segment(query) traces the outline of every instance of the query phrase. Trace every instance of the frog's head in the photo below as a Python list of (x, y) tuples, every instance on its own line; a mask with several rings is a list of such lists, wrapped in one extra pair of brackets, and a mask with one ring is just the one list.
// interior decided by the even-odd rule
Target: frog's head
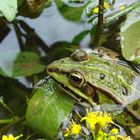
[[(77, 50), (76, 52), (72, 53), (73, 54), (69, 57), (52, 62), (47, 68), (47, 71), (50, 76), (59, 83), (62, 88), (69, 94), (75, 98), (79, 97), (86, 100), (92, 104), (92, 105), (96, 105), (95, 102), (99, 100), (99, 102), (104, 103), (108, 102), (108, 101), (112, 103), (109, 99), (105, 98), (104, 97), (106, 96), (114, 100), (112, 100), (112, 101), (122, 105), (125, 106), (129, 103), (131, 103), (132, 107), (130, 105), (127, 107), (127, 111), (129, 112), (139, 120), (140, 120), (139, 114), (137, 110), (133, 111), (133, 105), (137, 107), (139, 103), (140, 96), (139, 92), (140, 86), (139, 88), (140, 78), (137, 73), (130, 69), (121, 65), (115, 64), (102, 59), (97, 56), (96, 56), (91, 53), (87, 53), (81, 50)], [(104, 94), (99, 94), (97, 95), (94, 90), (98, 91), (105, 92), (105, 96), (102, 95)]]
[[(79, 50), (77, 50), (69, 57), (52, 62), (51, 64), (47, 66), (47, 73), (54, 79), (58, 82), (65, 91), (70, 93), (77, 98), (78, 96), (83, 98), (89, 101), (89, 102), (93, 102), (92, 100), (92, 98), (94, 90), (91, 85), (88, 84), (86, 78), (87, 73), (89, 73), (87, 66), (86, 68), (87, 62), (88, 64), (90, 60), (88, 55), (85, 51)], [(91, 103), (93, 104), (95, 103)]]

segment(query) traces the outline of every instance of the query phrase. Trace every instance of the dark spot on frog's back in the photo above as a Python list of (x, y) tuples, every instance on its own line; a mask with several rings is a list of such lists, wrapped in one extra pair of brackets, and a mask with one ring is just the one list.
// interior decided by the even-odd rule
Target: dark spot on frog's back
[(104, 73), (100, 73), (100, 78), (102, 81), (105, 77), (105, 74)]
[(86, 66), (87, 64), (88, 63), (83, 63), (83, 66)]
[(88, 55), (85, 51), (81, 50), (77, 50), (71, 54), (71, 58), (75, 61), (80, 62), (88, 60)]
[(137, 103), (133, 105), (132, 108), (134, 111), (139, 109), (139, 107), (138, 103)]
[(127, 97), (128, 93), (127, 88), (126, 87), (122, 85), (121, 87), (123, 95), (126, 95)]

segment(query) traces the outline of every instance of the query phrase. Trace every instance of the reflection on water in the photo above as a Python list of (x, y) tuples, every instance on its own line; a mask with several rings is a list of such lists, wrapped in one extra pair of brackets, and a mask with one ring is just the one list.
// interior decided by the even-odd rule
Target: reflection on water
[(68, 42), (72, 41), (73, 37), (81, 32), (85, 30), (84, 25), (85, 24), (79, 23), (75, 23), (67, 20), (62, 17), (57, 9), (55, 4), (52, 5), (52, 6), (47, 9), (44, 10), (44, 11), (39, 18), (32, 20), (28, 18), (25, 18), (24, 21), (28, 23), (31, 27), (35, 29), (36, 33), (42, 38), (44, 42), (50, 46), (52, 44), (58, 41), (68, 41)]
[(9, 50), (4, 52), (5, 51), (1, 52), (0, 53), (0, 67), (3, 72), (8, 76), (11, 77), (13, 73), (13, 65), (16, 58), (19, 52), (15, 50), (16, 51), (13, 50), (9, 51), (10, 49)]
[[(33, 19), (18, 17), (18, 19), (22, 19), (25, 22), (32, 28), (35, 30), (35, 31), (46, 44), (50, 46), (52, 44), (53, 44), (58, 41), (68, 41), (68, 42), (72, 41), (73, 37), (81, 32), (85, 30), (84, 25), (85, 24), (79, 23), (75, 23), (67, 20), (62, 17), (57, 9), (55, 4), (52, 4), (52, 6), (44, 10), (44, 11), (40, 16), (39, 18)], [(13, 25), (9, 25), (10, 29), (11, 29), (7, 36), (4, 39), (0, 44), (0, 52), (6, 51), (13, 50), (19, 51), (19, 46), (17, 38), (14, 30), (13, 29)]]
[[(19, 51), (18, 41), (17, 40), (15, 32), (13, 29), (13, 27), (14, 26), (10, 25), (9, 26), (11, 30), (10, 31), (5, 38), (1, 41), (0, 46), (0, 52), (3, 52), (13, 50)], [(0, 54), (0, 58), (1, 60), (1, 56)]]

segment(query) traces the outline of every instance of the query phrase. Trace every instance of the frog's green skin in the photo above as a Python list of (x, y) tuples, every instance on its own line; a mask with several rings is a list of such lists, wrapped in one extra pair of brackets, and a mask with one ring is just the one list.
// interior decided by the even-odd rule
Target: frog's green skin
[(78, 50), (72, 54), (71, 57), (69, 57), (62, 59), (56, 61), (47, 66), (47, 70), (48, 74), (54, 79), (61, 84), (62, 88), (69, 93), (71, 93), (72, 96), (77, 98), (77, 96), (85, 99), (94, 106), (100, 103), (102, 104), (105, 102), (100, 101), (100, 98), (101, 94), (109, 99), (108, 101), (111, 100), (117, 104), (120, 104), (124, 106), (128, 113), (139, 121), (140, 119), (140, 78), (138, 74), (130, 68), (119, 64), (117, 61), (109, 61), (104, 59), (93, 53), (87, 53), (83, 51), (79, 50)]

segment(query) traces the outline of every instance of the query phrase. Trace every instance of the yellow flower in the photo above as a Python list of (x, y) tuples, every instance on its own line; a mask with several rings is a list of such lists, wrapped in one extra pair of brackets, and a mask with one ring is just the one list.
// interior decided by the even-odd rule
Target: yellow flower
[(99, 127), (103, 127), (108, 124), (111, 123), (113, 124), (114, 123), (109, 113), (108, 115), (106, 112), (97, 112), (97, 116), (98, 124), (101, 126)]
[(89, 128), (93, 131), (95, 128), (96, 123), (97, 125), (96, 113), (91, 111), (89, 112), (87, 112), (87, 116), (86, 116), (81, 119), (81, 121), (85, 120), (87, 125), (89, 125)]
[(120, 11), (122, 11), (126, 9), (126, 7), (125, 6), (121, 6), (119, 7)]
[[(95, 14), (98, 14), (99, 12), (99, 7), (98, 6), (94, 8), (93, 8), (92, 12)], [(105, 10), (110, 9), (110, 5), (106, 2), (104, 2), (104, 8)]]
[(23, 136), (22, 134), (16, 137), (15, 137), (11, 134), (8, 136), (4, 135), (2, 136), (2, 140), (16, 140)]
[(117, 128), (113, 128), (111, 131), (110, 130), (111, 134), (115, 134), (113, 135), (118, 134), (118, 132), (119, 132)]
[(91, 131), (94, 131), (96, 124), (99, 124), (101, 128), (109, 124), (110, 123), (114, 124), (112, 123), (114, 123), (110, 115), (111, 114), (108, 114), (105, 112), (98, 111), (94, 112), (93, 113), (91, 109), (89, 112), (87, 110), (87, 114), (85, 118), (84, 116), (81, 120), (81, 121), (85, 120), (87, 125), (88, 125)]
[(80, 133), (81, 129), (81, 125), (80, 124), (76, 124), (72, 119), (72, 121), (69, 126), (66, 130), (66, 133), (63, 135), (66, 137), (70, 135), (76, 135)]
[(110, 9), (110, 5), (106, 2), (104, 2), (104, 8), (106, 9)]
[(108, 140), (116, 140), (118, 139), (114, 136), (109, 136)]
[(16, 140), (16, 138), (11, 134), (8, 136), (4, 135), (2, 136), (2, 140)]
[(99, 12), (99, 7), (95, 7), (92, 11), (94, 14), (98, 14)]

